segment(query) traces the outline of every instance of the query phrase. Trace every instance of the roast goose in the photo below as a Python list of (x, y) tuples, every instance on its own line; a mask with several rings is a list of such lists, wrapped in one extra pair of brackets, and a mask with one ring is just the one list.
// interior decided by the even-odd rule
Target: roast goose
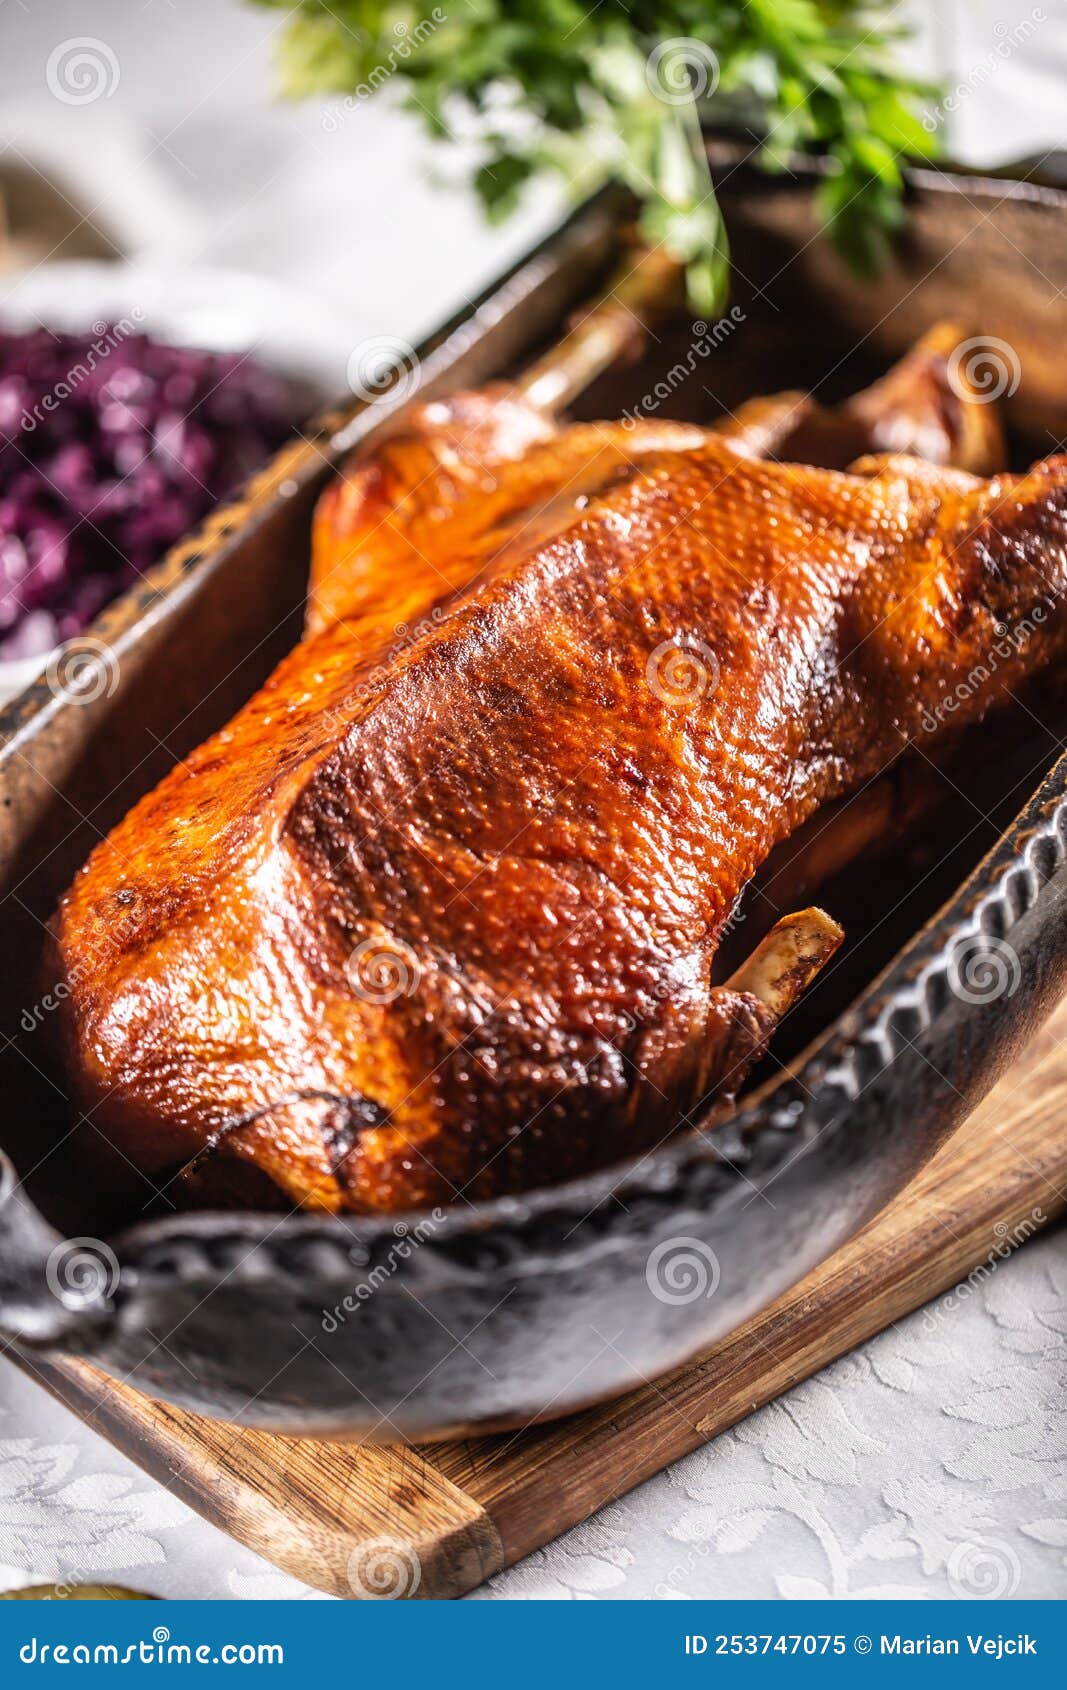
[[(996, 416), (948, 367), (955, 332), (940, 331), (876, 388), (832, 413), (793, 393), (755, 402), (719, 430), (654, 419), (561, 425), (546, 414), (543, 371), (523, 384), (426, 404), (329, 487), (316, 517), (308, 634), (230, 724), (174, 769), (95, 850), (53, 917), (51, 973), (61, 982), (63, 1053), (86, 1144), (111, 1183), (151, 1199), (386, 1212), (513, 1193), (635, 1154), (726, 1107), (783, 1013), (841, 937), (831, 918), (812, 908), (784, 920), (733, 978), (714, 985), (711, 966), (739, 894), (769, 853), (819, 808), (867, 786), (916, 735), (935, 747), (949, 696), (953, 729), (1060, 651), (1064, 624), (1067, 458), (1005, 475)], [(985, 685), (967, 681), (1005, 627), (1025, 629)]]

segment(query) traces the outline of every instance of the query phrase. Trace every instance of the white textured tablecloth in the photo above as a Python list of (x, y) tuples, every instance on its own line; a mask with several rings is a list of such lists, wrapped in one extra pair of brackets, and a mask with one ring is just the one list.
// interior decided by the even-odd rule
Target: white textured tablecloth
[[(912, 1316), (478, 1592), (477, 1598), (1034, 1595), (1067, 1594), (1067, 1234), (1062, 1229), (1031, 1243), (960, 1298)], [(219, 0), (130, 6), (119, 0), (54, 0), (46, 8), (0, 8), (0, 148), (64, 173), (85, 205), (94, 205), (138, 256), (185, 269), (193, 262), (242, 266), (295, 284), (356, 324), (358, 333), (418, 337), (507, 264), (550, 222), (558, 200), (546, 189), (506, 230), (489, 233), (465, 195), (424, 181), (428, 149), (384, 93), (327, 131), (319, 107), (273, 108), (268, 99), (268, 38), (278, 16)], [(15, 1369), (0, 1360), (0, 1586), (41, 1579), (115, 1580), (167, 1597), (315, 1595), (205, 1524)], [(924, 62), (952, 72), (956, 150), (979, 162), (1067, 143), (1063, 105), (1067, 26), (1062, 7), (1033, 8), (1033, 29), (1005, 52), (998, 6), (979, 0), (967, 8), (925, 7)], [(46, 59), (59, 42), (89, 35), (108, 43), (121, 71), (110, 97), (82, 107), (59, 104), (46, 89)]]
[[(1031, 1242), (960, 1295), (920, 1310), (478, 1591), (478, 1598), (892, 1597), (1000, 1594), (1044, 1598), (1067, 1595), (1067, 1230)], [(313, 1595), (199, 1519), (5, 1362), (0, 1419), (0, 1584), (15, 1584), (26, 1568), (45, 1579), (115, 1580), (153, 1593), (185, 1597)]]

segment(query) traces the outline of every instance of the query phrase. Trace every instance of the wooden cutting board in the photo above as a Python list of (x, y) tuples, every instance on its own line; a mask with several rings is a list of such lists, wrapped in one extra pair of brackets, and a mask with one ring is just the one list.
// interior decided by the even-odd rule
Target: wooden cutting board
[(366, 1448), (279, 1437), (212, 1422), (153, 1402), (82, 1364), (21, 1361), (54, 1393), (200, 1513), (293, 1575), (339, 1595), (459, 1596), (552, 1538), (985, 1264), (993, 1264), (1067, 1209), (1067, 1000), (1018, 1063), (912, 1184), (855, 1239), (778, 1302), (693, 1364), (606, 1407), (523, 1432), (415, 1448)]

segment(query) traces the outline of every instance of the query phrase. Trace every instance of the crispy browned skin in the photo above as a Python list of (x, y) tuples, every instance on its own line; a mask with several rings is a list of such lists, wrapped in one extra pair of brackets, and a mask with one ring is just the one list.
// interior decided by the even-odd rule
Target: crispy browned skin
[[(735, 897), (771, 848), (814, 811), (882, 768), (957, 686), (965, 695), (950, 721), (971, 718), (1062, 646), (1067, 459), (986, 483), (907, 458), (868, 463), (855, 475), (749, 460), (712, 435), (654, 424), (566, 429), (494, 468), (478, 495), (422, 513), (382, 566), (350, 578), (344, 607), (298, 647), (235, 720), (169, 775), (91, 856), (54, 919), (69, 1075), (97, 1130), (159, 1182), (214, 1138), (206, 1168), (254, 1166), (293, 1201), (384, 1210), (520, 1189), (599, 1164), (660, 1139), (704, 1094), (728, 1086), (767, 1030), (758, 998), (709, 986), (710, 965)], [(419, 556), (474, 581), (425, 617), (425, 583), (396, 573)], [(984, 686), (967, 680), (994, 640), (1027, 617), (1034, 629)], [(398, 578), (425, 624), (398, 637)]]
[[(558, 428), (511, 390), (490, 389), (416, 407), (403, 429), (369, 455), (356, 457), (321, 498), (315, 514), (307, 628), (312, 633), (338, 619), (376, 613), (406, 634), (413, 618), (470, 583), (513, 542), (527, 546), (567, 526), (592, 491), (651, 451), (699, 444), (706, 431), (673, 422), (648, 422), (631, 430), (618, 423), (576, 425), (566, 430), (566, 450), (560, 455), (528, 450), (560, 438)], [(522, 474), (499, 474), (528, 453)]]
[[(531, 545), (566, 525), (587, 495), (613, 472), (653, 451), (699, 445), (706, 431), (668, 421), (624, 425), (596, 423), (567, 429), (566, 478), (552, 455), (539, 455), (540, 476), (499, 483), (496, 470), (556, 436), (558, 428), (516, 389), (501, 385), (416, 406), (396, 434), (370, 454), (356, 454), (322, 497), (315, 514), (307, 628), (311, 633), (338, 619), (374, 611), (404, 630), (446, 595), (466, 587), (509, 544)], [(750, 400), (715, 426), (715, 433), (744, 454), (842, 469), (865, 453), (894, 451), (987, 476), (1005, 467), (1005, 447), (996, 409), (961, 371), (950, 380), (948, 359), (967, 331), (947, 322), (931, 330), (882, 380), (835, 408), (828, 408), (795, 391)]]
[(1005, 443), (996, 405), (987, 403), (962, 364), (954, 368), (953, 352), (967, 339), (967, 330), (950, 322), (936, 325), (881, 380), (831, 410), (802, 395), (780, 395), (776, 400), (753, 401), (735, 419), (753, 441), (760, 421), (754, 406), (780, 406), (792, 396), (797, 408), (786, 426), (777, 418), (766, 445), (754, 447), (762, 454), (843, 469), (867, 453), (900, 453), (918, 456), (933, 464), (966, 470), (977, 475), (990, 475), (1005, 466)]

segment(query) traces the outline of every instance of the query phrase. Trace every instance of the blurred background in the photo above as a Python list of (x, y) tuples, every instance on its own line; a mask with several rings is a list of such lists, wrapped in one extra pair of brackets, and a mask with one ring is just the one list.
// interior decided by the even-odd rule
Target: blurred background
[[(287, 14), (227, 0), (55, 0), (41, 7), (7, 0), (0, 9), (0, 174), (12, 185), (29, 168), (56, 183), (94, 227), (78, 230), (75, 248), (105, 242), (181, 273), (196, 265), (238, 267), (296, 286), (356, 338), (385, 331), (416, 339), (468, 298), (551, 224), (565, 200), (559, 183), (538, 183), (514, 219), (490, 229), (463, 180), (463, 157), (444, 157), (399, 105), (388, 83), (352, 109), (337, 101), (282, 102), (273, 98), (272, 43)], [(1067, 8), (1058, 0), (1032, 7), (1026, 0), (905, 0), (893, 14), (917, 33), (902, 51), (910, 67), (943, 81), (949, 92), (942, 119), (946, 154), (971, 165), (998, 164), (1067, 145)], [(109, 47), (115, 64), (101, 97), (66, 105), (49, 92), (45, 68), (56, 44), (89, 35)]]

